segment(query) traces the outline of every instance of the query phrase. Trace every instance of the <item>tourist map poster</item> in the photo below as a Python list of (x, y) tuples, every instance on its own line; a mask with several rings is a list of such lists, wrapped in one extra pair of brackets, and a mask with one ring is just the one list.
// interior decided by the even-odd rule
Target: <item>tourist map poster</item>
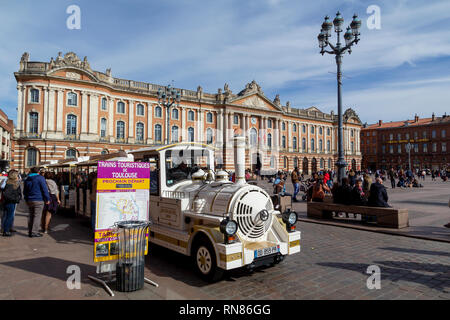
[(148, 220), (149, 216), (149, 198), (150, 176), (150, 163), (140, 162), (98, 161), (97, 184), (95, 232), (94, 259), (95, 262), (114, 260), (118, 258), (118, 236), (113, 229), (115, 223), (119, 221), (138, 220)]

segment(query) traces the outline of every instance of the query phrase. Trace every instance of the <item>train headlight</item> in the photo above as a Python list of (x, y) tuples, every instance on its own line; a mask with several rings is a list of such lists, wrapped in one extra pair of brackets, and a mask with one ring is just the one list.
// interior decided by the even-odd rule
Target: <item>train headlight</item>
[(237, 221), (231, 220), (228, 217), (221, 221), (220, 226), (220, 231), (224, 234), (225, 242), (226, 243), (230, 243), (234, 241), (235, 239), (234, 235), (236, 234), (238, 227)]
[(288, 232), (296, 230), (295, 229), (295, 224), (297, 221), (298, 217), (297, 213), (288, 209), (282, 215), (282, 219), (286, 226)]

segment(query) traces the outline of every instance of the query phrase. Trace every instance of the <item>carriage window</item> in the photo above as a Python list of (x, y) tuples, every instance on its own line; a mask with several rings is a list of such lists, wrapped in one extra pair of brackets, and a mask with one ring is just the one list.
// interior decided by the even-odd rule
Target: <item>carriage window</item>
[(150, 163), (150, 195), (154, 195), (158, 196), (160, 195), (159, 188), (159, 157), (157, 156), (150, 156), (152, 157), (145, 158), (144, 161)]
[(166, 186), (171, 186), (178, 183), (192, 178), (192, 174), (196, 172), (200, 168), (204, 170), (205, 172), (211, 168), (211, 164), (209, 162), (210, 155), (209, 154), (209, 150), (202, 149), (204, 150), (167, 150), (165, 153), (166, 181)]

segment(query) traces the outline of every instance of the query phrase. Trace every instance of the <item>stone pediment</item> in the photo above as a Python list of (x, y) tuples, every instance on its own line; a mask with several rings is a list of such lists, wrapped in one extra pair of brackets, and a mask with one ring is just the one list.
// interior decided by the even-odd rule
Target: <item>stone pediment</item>
[(270, 102), (265, 98), (262, 97), (257, 94), (253, 94), (253, 95), (232, 101), (232, 104), (239, 105), (255, 109), (260, 109), (272, 111), (281, 111), (281, 109), (277, 106)]

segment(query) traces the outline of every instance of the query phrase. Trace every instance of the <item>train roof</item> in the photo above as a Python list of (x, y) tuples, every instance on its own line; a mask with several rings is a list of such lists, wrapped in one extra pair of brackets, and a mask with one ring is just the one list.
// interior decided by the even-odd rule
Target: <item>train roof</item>
[(146, 147), (134, 150), (127, 152), (130, 154), (147, 153), (151, 153), (153, 152), (158, 153), (163, 150), (168, 149), (181, 148), (185, 147), (185, 149), (208, 149), (214, 151), (218, 149), (210, 145), (200, 143), (190, 142), (182, 142), (180, 143), (176, 143), (167, 145), (163, 145), (148, 147)]

